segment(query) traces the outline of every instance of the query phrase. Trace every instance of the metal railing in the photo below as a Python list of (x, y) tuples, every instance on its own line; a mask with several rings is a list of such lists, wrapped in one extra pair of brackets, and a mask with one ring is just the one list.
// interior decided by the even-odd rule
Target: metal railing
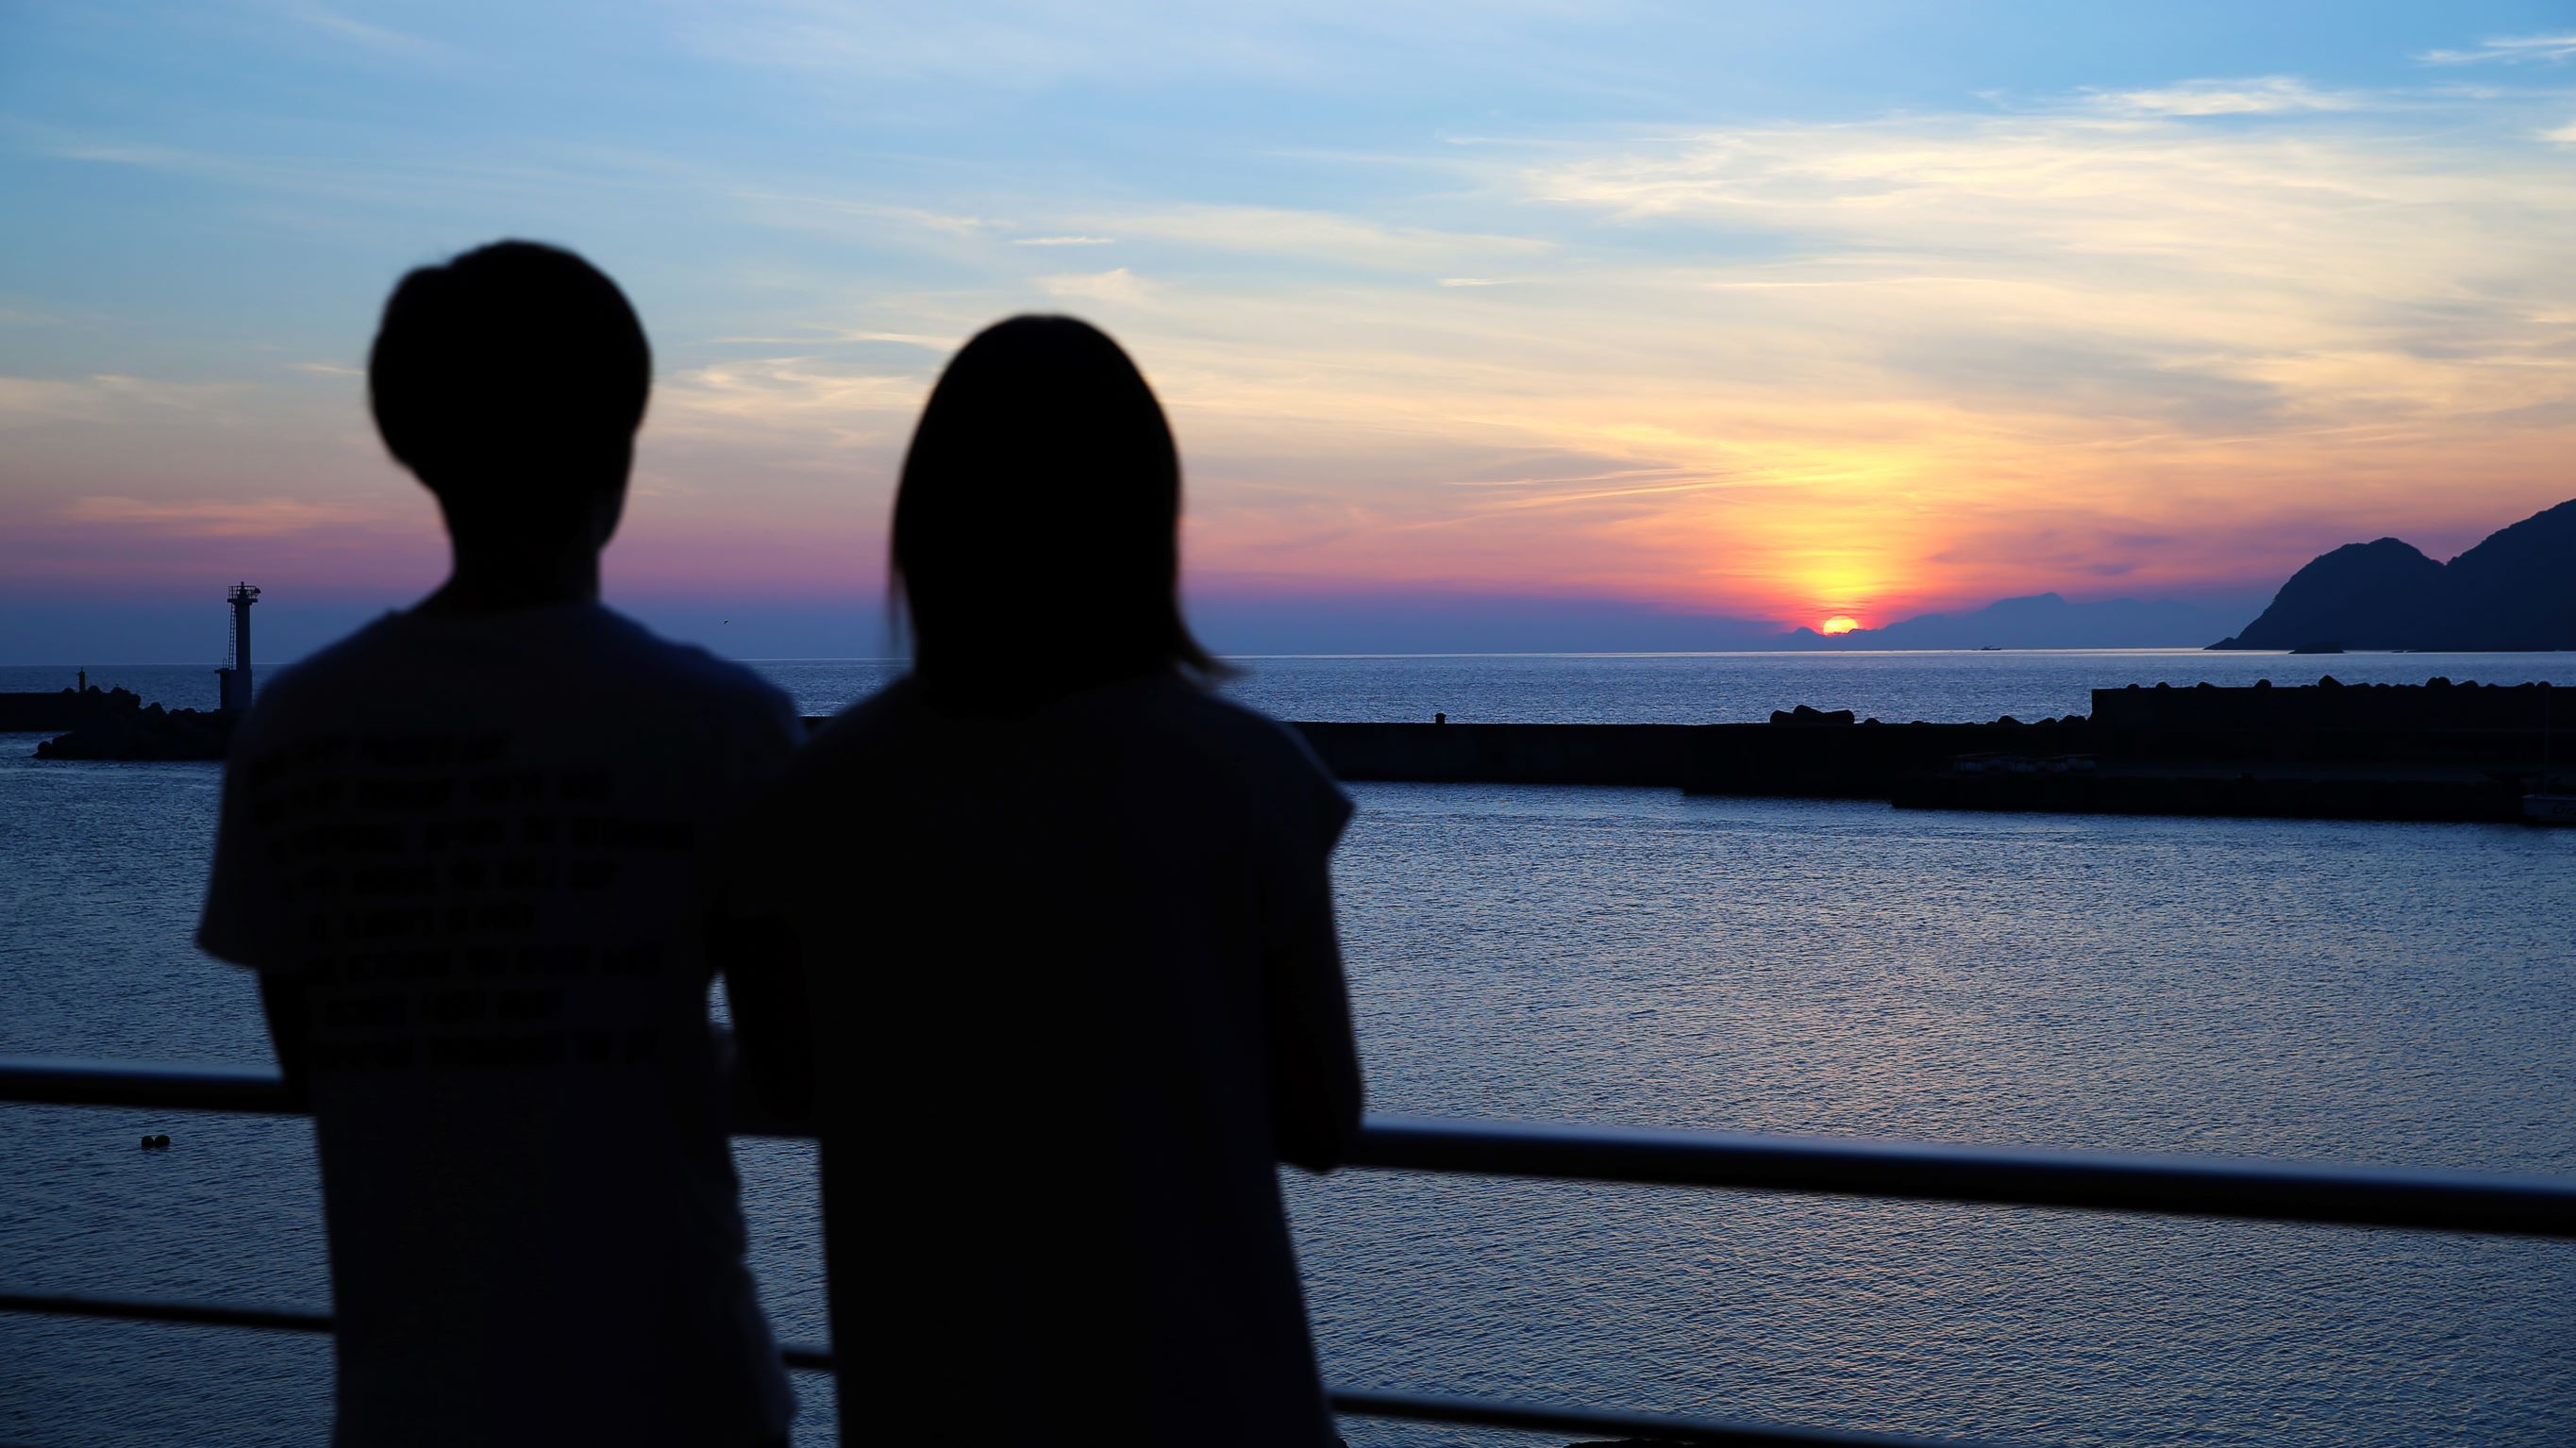
[[(2576, 1240), (2576, 1180), (2464, 1171), (2324, 1167), (2166, 1155), (1967, 1147), (1846, 1139), (1370, 1117), (1346, 1159), (1351, 1167), (1572, 1181), (1826, 1194), (1909, 1200), (2375, 1227)], [(1965, 1448), (1965, 1440), (1832, 1431), (1667, 1415), (1344, 1388), (1329, 1394), (1339, 1414), (1463, 1425), (1613, 1435), (1675, 1443), (1864, 1448)], [(0, 1102), (287, 1114), (300, 1110), (276, 1075), (264, 1070), (0, 1058)], [(328, 1332), (326, 1314), (282, 1309), (0, 1292), (0, 1310), (86, 1317)], [(792, 1368), (829, 1368), (828, 1351), (790, 1343), (781, 1355)], [(746, 1121), (742, 1135), (802, 1134)]]

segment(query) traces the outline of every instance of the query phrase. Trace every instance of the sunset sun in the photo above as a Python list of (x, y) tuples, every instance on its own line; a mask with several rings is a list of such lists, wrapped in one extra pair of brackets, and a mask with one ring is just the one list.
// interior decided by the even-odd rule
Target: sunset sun
[(1822, 633), (1828, 635), (1841, 635), (1861, 628), (1860, 621), (1847, 615), (1836, 615), (1825, 620), (1819, 628)]

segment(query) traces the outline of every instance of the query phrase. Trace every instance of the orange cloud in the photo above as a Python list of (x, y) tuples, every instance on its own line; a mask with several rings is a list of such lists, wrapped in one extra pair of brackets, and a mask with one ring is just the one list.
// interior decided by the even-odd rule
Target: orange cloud
[(387, 521), (384, 509), (321, 503), (286, 497), (239, 500), (154, 500), (112, 495), (79, 497), (57, 514), (63, 522), (220, 538), (268, 538), (328, 529), (381, 526)]

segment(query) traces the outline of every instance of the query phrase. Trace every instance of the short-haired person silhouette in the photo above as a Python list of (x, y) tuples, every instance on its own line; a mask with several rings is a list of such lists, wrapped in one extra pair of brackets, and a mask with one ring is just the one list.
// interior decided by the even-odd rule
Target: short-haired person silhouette
[(1331, 905), (1328, 858), (1350, 809), (1297, 736), (1207, 690), (1216, 667), (1190, 635), (1176, 602), (1179, 460), (1161, 409), (1134, 365), (1107, 336), (1072, 318), (1020, 316), (980, 333), (948, 365), (915, 432), (894, 507), (892, 561), (913, 634), (912, 672), (819, 733), (759, 810), (739, 875), (786, 918), (802, 978), (739, 1020), (747, 1066), (785, 1106), (808, 1094), (820, 1134), (842, 1440), (1300, 1445), (1332, 1442), (1276, 1174), (1278, 1162), (1329, 1170), (1358, 1124), (1363, 1096)]
[(211, 954), (258, 970), (279, 1063), (314, 1111), (338, 1331), (338, 1444), (762, 1443), (783, 1441), (794, 1405), (749, 1276), (706, 995), (724, 942), (703, 867), (725, 820), (782, 769), (802, 730), (787, 699), (740, 668), (659, 639), (598, 603), (598, 555), (618, 521), (651, 370), (643, 329), (615, 284), (576, 255), (508, 241), (409, 274), (388, 301), (369, 367), (375, 417), (389, 450), (435, 494), (455, 546), (453, 576), (410, 612), (390, 614), (275, 678), (236, 730), (199, 942)]

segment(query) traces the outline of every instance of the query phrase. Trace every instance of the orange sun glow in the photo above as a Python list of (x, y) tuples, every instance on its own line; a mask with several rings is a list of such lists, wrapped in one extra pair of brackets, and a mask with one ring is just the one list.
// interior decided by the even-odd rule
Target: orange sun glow
[(1827, 635), (1837, 635), (1850, 632), (1861, 627), (1860, 622), (1855, 618), (1845, 615), (1837, 615), (1825, 620), (1821, 625), (1820, 631)]

